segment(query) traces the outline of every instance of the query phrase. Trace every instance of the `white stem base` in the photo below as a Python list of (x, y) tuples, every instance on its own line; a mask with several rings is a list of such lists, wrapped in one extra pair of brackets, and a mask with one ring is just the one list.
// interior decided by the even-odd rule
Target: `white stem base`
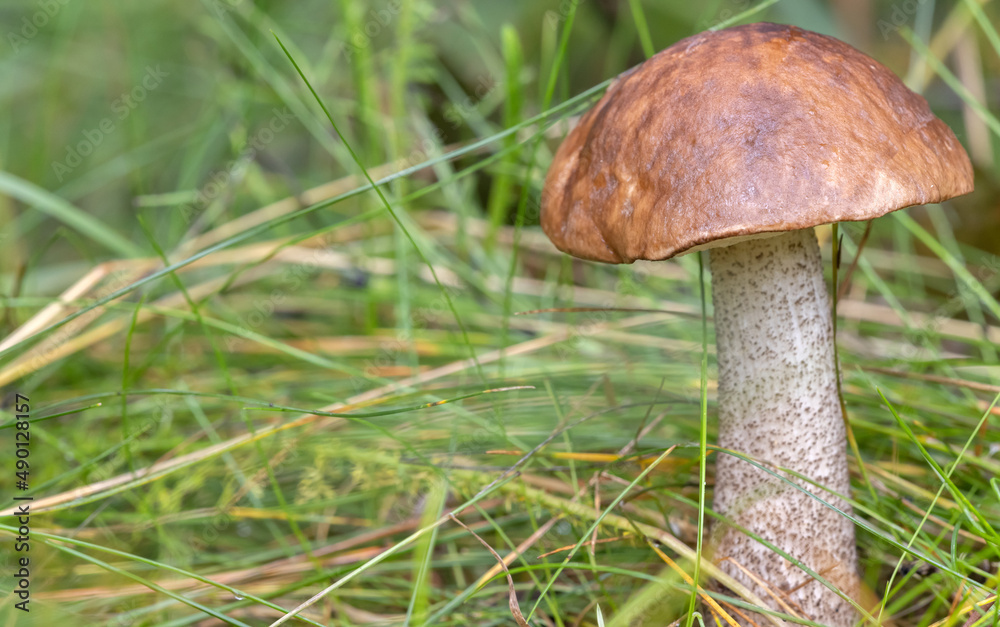
[[(838, 399), (830, 307), (815, 233), (807, 229), (711, 249), (710, 255), (719, 367), (719, 445), (742, 453), (770, 466), (791, 469), (838, 493), (848, 495), (851, 489), (846, 454), (846, 435)], [(714, 510), (803, 562), (852, 598), (857, 599), (858, 583), (854, 524), (806, 494), (734, 456), (719, 453), (716, 462)], [(847, 602), (769, 548), (729, 526), (720, 524), (714, 533), (716, 562), (728, 558), (720, 567), (781, 611), (789, 612), (772, 598), (776, 593), (803, 617), (834, 627), (854, 625), (856, 612)], [(850, 514), (851, 507), (831, 493), (795, 480), (827, 502)], [(770, 593), (752, 581), (743, 568), (768, 585)], [(767, 620), (754, 615), (761, 626)]]

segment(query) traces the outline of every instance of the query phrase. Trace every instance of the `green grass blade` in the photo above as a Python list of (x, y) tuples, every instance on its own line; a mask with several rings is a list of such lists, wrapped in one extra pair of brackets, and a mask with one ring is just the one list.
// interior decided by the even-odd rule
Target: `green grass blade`
[(890, 214), (898, 221), (947, 265), (962, 285), (978, 299), (988, 310), (996, 320), (1000, 321), (1000, 305), (994, 296), (987, 291), (979, 280), (972, 275), (961, 261), (957, 259), (933, 236), (929, 233), (910, 216), (901, 210)]
[(653, 45), (648, 24), (641, 4), (641, 0), (629, 0), (629, 4), (632, 15), (640, 40), (644, 54), (648, 58), (654, 55), (656, 51)]
[(765, 0), (744, 11), (711, 27), (709, 30), (714, 31), (726, 28), (732, 25), (737, 24), (779, 2), (781, 0)]
[(965, 104), (969, 106), (978, 117), (984, 121), (995, 135), (1000, 136), (1000, 120), (989, 111), (984, 104), (980, 103), (970, 91), (962, 83), (931, 51), (910, 29), (904, 27), (899, 31), (902, 36), (931, 68), (962, 100)]
[(8, 172), (0, 171), (0, 191), (56, 219), (101, 245), (119, 257), (130, 258), (146, 256), (144, 251), (112, 228), (52, 193)]
[(431, 273), (449, 308), (459, 328), (479, 376), (482, 381), (486, 380), (468, 335), (467, 329), (456, 309), (452, 298), (448, 291), (441, 282), (434, 265), (429, 261), (386, 198), (380, 187), (371, 177), (369, 173), (348, 143), (329, 111), (317, 93), (283, 43), (275, 36), (276, 40), (314, 97), (358, 167), (359, 167), (368, 183), (378, 196), (383, 205), (400, 228), (412, 247), (416, 251)]

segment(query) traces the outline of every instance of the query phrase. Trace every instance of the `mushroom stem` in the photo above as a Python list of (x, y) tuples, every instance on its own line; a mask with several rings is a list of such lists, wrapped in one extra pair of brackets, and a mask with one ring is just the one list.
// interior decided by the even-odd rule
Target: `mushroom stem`
[[(845, 428), (838, 398), (830, 306), (818, 244), (812, 229), (803, 229), (710, 249), (719, 372), (719, 446), (744, 454), (771, 467), (792, 470), (838, 494), (850, 495)], [(721, 453), (717, 460), (714, 499), (714, 510), (801, 561), (852, 598), (857, 598), (857, 561), (853, 522), (779, 479), (734, 456)], [(769, 548), (726, 524), (716, 530), (715, 560), (725, 571), (764, 598), (783, 597), (787, 608), (775, 602), (772, 609), (787, 612), (789, 607), (822, 625), (849, 626), (855, 622), (856, 611), (844, 599)], [(794, 481), (848, 514), (852, 508), (841, 499), (799, 479)], [(756, 584), (743, 568), (768, 585), (769, 591)]]

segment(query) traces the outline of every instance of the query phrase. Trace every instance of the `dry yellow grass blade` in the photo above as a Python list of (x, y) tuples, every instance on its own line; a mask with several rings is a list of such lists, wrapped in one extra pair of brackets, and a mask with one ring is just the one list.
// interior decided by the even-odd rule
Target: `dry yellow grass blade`
[[(300, 209), (329, 199), (357, 188), (361, 183), (360, 176), (350, 175), (304, 191), (299, 197), (291, 196), (280, 200), (243, 215), (198, 236), (190, 238), (170, 256), (174, 261), (186, 258), (197, 252), (247, 230), (294, 212)], [(402, 159), (394, 163), (383, 164), (368, 171), (376, 181), (407, 167), (407, 162)]]
[[(212, 266), (234, 264), (269, 257), (268, 261), (243, 272), (231, 285), (238, 286), (269, 275), (274, 264), (294, 264), (307, 262), (326, 269), (346, 270), (359, 267), (348, 253), (286, 245), (283, 240), (252, 245), (211, 255), (181, 270), (183, 272)], [(81, 331), (104, 311), (102, 307), (66, 326), (78, 335), (59, 333), (0, 370), (0, 385), (6, 384), (124, 330), (131, 321), (126, 314), (87, 333)], [(916, 313), (910, 316), (917, 326), (933, 324), (941, 334), (973, 340), (987, 339), (1000, 344), (1000, 327), (990, 327), (986, 329), (972, 322), (950, 319), (942, 319)], [(891, 307), (845, 299), (839, 306), (839, 314), (846, 319), (904, 327), (904, 323)], [(565, 294), (575, 302), (608, 306), (612, 303), (625, 307), (648, 305), (647, 299), (621, 296), (609, 291), (575, 287)], [(68, 298), (40, 312), (5, 341), (12, 346), (12, 338), (24, 339), (68, 312)], [(696, 350), (695, 343), (663, 338), (639, 337), (609, 329), (608, 339), (629, 344), (654, 344), (668, 351)], [(107, 277), (116, 266), (109, 266), (89, 274), (66, 292), (79, 299), (97, 284), (95, 277)], [(226, 277), (209, 280), (190, 288), (189, 292), (195, 300), (207, 297), (227, 283)], [(540, 295), (546, 288), (545, 281), (519, 278), (513, 282), (513, 289), (517, 294)], [(360, 265), (372, 273), (390, 275), (396, 270), (393, 262), (386, 259), (368, 259)], [(186, 298), (179, 291), (155, 301), (153, 305), (164, 308), (187, 308)], [(512, 326), (527, 328), (556, 327), (563, 331), (567, 327), (559, 323), (531, 321), (525, 318), (517, 318)], [(670, 302), (666, 304), (674, 314), (697, 315), (692, 307)], [(441, 277), (444, 282), (455, 285), (461, 283), (456, 276), (449, 274)], [(139, 315), (139, 323), (144, 322), (156, 315), (144, 309)], [(140, 264), (136, 276), (153, 268)], [(981, 385), (977, 389), (996, 392), (999, 388)], [(489, 288), (500, 288), (498, 280), (490, 282)], [(958, 381), (939, 379), (943, 384)]]
[[(151, 466), (34, 501), (32, 505), (34, 511), (40, 513), (59, 505), (100, 493), (134, 481), (150, 480), (177, 467), (199, 461), (231, 449), (272, 435), (277, 432), (304, 426), (321, 418), (314, 414), (306, 414), (286, 423), (259, 429), (254, 434), (245, 434)], [(463, 359), (351, 397), (346, 403), (335, 403), (319, 409), (326, 412), (345, 412), (350, 411), (365, 403), (439, 379), (460, 373), (475, 367), (476, 360), (481, 364), (493, 363), (503, 357), (509, 358), (530, 353), (566, 340), (570, 337), (570, 333), (561, 333), (532, 339), (501, 350), (490, 351), (476, 358)], [(594, 326), (595, 333), (614, 328), (621, 329), (648, 324), (652, 317), (661, 314), (647, 314)], [(322, 421), (321, 426), (328, 428), (343, 425), (343, 419), (328, 418)], [(9, 508), (0, 512), (0, 516), (12, 514), (16, 508)]]
[[(969, 614), (969, 618), (964, 627), (972, 627), (977, 621), (981, 620), (985, 614), (999, 598), (995, 595), (986, 599), (974, 603), (970, 605), (965, 606), (954, 615), (931, 624), (929, 627), (943, 627), (954, 624), (954, 617)], [(987, 625), (992, 623), (983, 623)]]
[(838, 317), (849, 320), (880, 323), (889, 326), (918, 329), (933, 329), (935, 334), (977, 341), (985, 340), (1000, 345), (1000, 327), (980, 325), (974, 322), (930, 315), (918, 312), (910, 312), (908, 315), (913, 326), (909, 327), (894, 309), (889, 306), (854, 300), (846, 300), (838, 303), (837, 311)]
[[(632, 533), (637, 531), (648, 538), (669, 548), (683, 558), (693, 562), (697, 557), (695, 550), (667, 531), (659, 527), (636, 521), (614, 513), (606, 513), (575, 501), (556, 496), (544, 490), (522, 486), (509, 487), (531, 502), (536, 502), (557, 511), (562, 511), (582, 520), (595, 520), (603, 514), (601, 524), (621, 532)], [(743, 600), (759, 607), (768, 607), (764, 601), (740, 583), (722, 571), (713, 563), (701, 557), (701, 571), (729, 589)], [(769, 622), (777, 627), (782, 627), (783, 623), (775, 617), (767, 616)]]
[(873, 463), (866, 466), (868, 470), (886, 484), (884, 488), (890, 495), (899, 497), (899, 493), (892, 493), (887, 489), (889, 485), (893, 485), (902, 493), (929, 501), (935, 501), (936, 504), (947, 509), (954, 509), (958, 507), (954, 501), (942, 496), (937, 496), (932, 492), (914, 483), (901, 478), (898, 475), (883, 468), (881, 463)]
[[(716, 614), (724, 620), (732, 627), (741, 627), (713, 598), (706, 594), (703, 588), (699, 585), (697, 588), (698, 594), (702, 599)], [(677, 565), (675, 561), (668, 556), (651, 541), (647, 540), (647, 543), (668, 566), (682, 577), (685, 582), (689, 585), (694, 586), (693, 578)]]
[[(907, 500), (903, 500), (902, 505), (922, 516), (926, 516), (927, 520), (955, 534), (956, 529), (955, 525), (938, 516), (929, 513)], [(985, 546), (989, 543), (986, 539), (960, 528), (956, 530), (959, 535)]]
[[(209, 296), (224, 286), (239, 286), (268, 275), (275, 264), (309, 264), (323, 269), (348, 270), (360, 267), (375, 274), (390, 275), (395, 274), (395, 264), (389, 259), (370, 258), (360, 262), (347, 254), (326, 248), (336, 239), (329, 236), (315, 239), (310, 243), (324, 248), (312, 248), (301, 245), (289, 246), (287, 238), (216, 252), (178, 270), (184, 273), (209, 267), (236, 264), (249, 264), (262, 259), (268, 260), (243, 272), (235, 280), (222, 277), (205, 281), (187, 290), (194, 301), (198, 301)], [(59, 302), (46, 307), (23, 325), (4, 341), (6, 347), (15, 345), (69, 313), (72, 301), (86, 298), (100, 285), (99, 290), (89, 298), (98, 299), (119, 289), (160, 266), (159, 259), (141, 259), (101, 264), (67, 289)], [(83, 331), (107, 309), (101, 306), (73, 321), (20, 357), (0, 369), (0, 385), (6, 384), (123, 331), (131, 322), (130, 315), (123, 314), (118, 320), (110, 321), (89, 332)], [(537, 295), (546, 289), (544, 281), (519, 279), (514, 282), (514, 292)], [(177, 292), (160, 298), (152, 304), (157, 307), (187, 309), (187, 300), (181, 292)], [(577, 288), (573, 296), (588, 302), (608, 303), (607, 292)], [(454, 273), (439, 271), (439, 277), (444, 284), (458, 287), (462, 283)], [(138, 317), (138, 323), (146, 322), (155, 315), (143, 308)], [(101, 285), (101, 281), (119, 271), (123, 273), (109, 285)], [(503, 289), (502, 281), (495, 277), (490, 283), (490, 289)], [(681, 349), (687, 345), (667, 341), (673, 349)], [(423, 278), (430, 281), (431, 277), (424, 271)], [(359, 229), (354, 235), (364, 236)]]
[(448, 515), (453, 521), (462, 527), (467, 531), (487, 549), (494, 557), (505, 574), (508, 582), (508, 589), (509, 605), (511, 613), (519, 627), (531, 627), (523, 615), (518, 604), (515, 587), (506, 562), (500, 556), (488, 543), (452, 513)]
[[(784, 594), (779, 590), (775, 589), (756, 574), (737, 561), (726, 557), (723, 561), (728, 561), (734, 565), (757, 585), (762, 589), (781, 607), (782, 611), (795, 618), (803, 618), (801, 608), (797, 606), (793, 609), (784, 596), (792, 592), (791, 590)], [(809, 579), (803, 585), (810, 584), (813, 580)]]
[[(0, 387), (38, 370), (43, 367), (95, 344), (125, 330), (131, 323), (131, 315), (123, 315), (88, 331), (82, 330), (104, 313), (105, 307), (99, 307), (74, 320), (35, 347), (0, 370)], [(202, 282), (187, 289), (188, 295), (196, 302), (220, 290), (230, 279), (226, 277), (220, 277)], [(166, 309), (187, 308), (187, 300), (183, 293), (175, 292), (154, 301), (153, 306)], [(257, 279), (271, 272), (266, 266), (260, 266), (244, 273), (230, 284), (240, 285)], [(137, 315), (137, 324), (143, 324), (158, 315), (150, 308), (144, 306)], [(33, 323), (34, 317), (28, 323)]]
[[(239, 285), (267, 275), (261, 268), (271, 268), (275, 264), (311, 264), (325, 269), (346, 270), (361, 268), (374, 274), (393, 275), (396, 265), (389, 259), (369, 258), (362, 260), (329, 248), (332, 244), (364, 237), (365, 231), (356, 225), (341, 233), (333, 232), (293, 245), (285, 238), (217, 252), (180, 269), (180, 273), (216, 266), (263, 262), (242, 273), (232, 284)], [(45, 307), (0, 344), (0, 350), (16, 345), (67, 314), (73, 309), (72, 301), (83, 299), (100, 287), (91, 297), (96, 299), (127, 285), (161, 265), (159, 259), (147, 259), (107, 262), (94, 268), (62, 294), (58, 301)], [(126, 315), (89, 332), (82, 331), (106, 310), (102, 306), (79, 318), (0, 370), (0, 385), (4, 385), (122, 331), (130, 321)], [(909, 322), (920, 328), (933, 328), (942, 335), (978, 341), (985, 340), (1000, 344), (1000, 327), (983, 327), (973, 322), (912, 313)], [(905, 328), (904, 320), (888, 306), (847, 299), (839, 302), (838, 313), (843, 319), (877, 323)], [(605, 307), (641, 307), (650, 305), (649, 300), (591, 288), (573, 287), (564, 295), (577, 303)], [(612, 331), (611, 340), (633, 344), (652, 342), (667, 351), (698, 350), (694, 343), (664, 338), (637, 337)], [(458, 230), (457, 218), (432, 211), (417, 218), (422, 227), (454, 233)], [(544, 281), (517, 277), (511, 286), (515, 293), (537, 297), (551, 288)], [(644, 271), (665, 278), (682, 280), (688, 278), (678, 264), (652, 264)], [(255, 220), (292, 210), (299, 205), (293, 197), (260, 209), (261, 215)], [(196, 300), (212, 295), (213, 287), (225, 285), (225, 279), (216, 279), (190, 289)], [(306, 192), (319, 197), (353, 184), (348, 177)], [(187, 307), (186, 299), (179, 292), (162, 298), (153, 304), (163, 307)], [(693, 307), (677, 303), (665, 303), (672, 313), (695, 316), (700, 313)], [(444, 284), (458, 287), (462, 283), (454, 273), (444, 272), (440, 277)], [(222, 239), (254, 224), (246, 223), (235, 230), (213, 231), (208, 234)], [(493, 277), (487, 281), (487, 289), (504, 289), (501, 278)], [(485, 221), (470, 220), (470, 229), (486, 231)], [(152, 315), (144, 309), (139, 315), (140, 323), (149, 320)], [(531, 326), (520, 317), (512, 322), (514, 326)], [(220, 227), (226, 229), (255, 212)], [(114, 278), (110, 285), (101, 285), (109, 276)], [(211, 238), (202, 242), (207, 245), (217, 242)], [(512, 228), (503, 231), (513, 238)], [(541, 244), (552, 252), (551, 244)]]
[[(57, 301), (46, 306), (9, 336), (0, 341), (0, 352), (27, 339), (75, 310), (71, 302), (85, 298), (98, 285), (108, 277), (120, 273), (111, 284), (106, 286), (93, 298), (99, 299), (132, 283), (147, 273), (163, 266), (158, 258), (107, 261), (97, 265), (62, 293)], [(300, 197), (288, 197), (235, 219), (200, 236), (190, 239), (171, 256), (174, 261), (186, 258), (200, 250), (268, 221), (288, 214), (305, 206), (323, 201), (356, 188), (360, 183), (358, 177), (351, 175), (305, 191)], [(51, 338), (33, 350), (27, 362), (37, 359), (37, 365), (20, 360), (21, 365), (15, 368), (9, 367), (0, 372), (1, 386), (88, 345), (76, 343), (66, 348), (73, 336), (87, 326), (103, 313), (106, 308), (100, 307), (66, 325)], [(184, 272), (201, 267), (239, 261), (247, 263), (275, 250), (275, 244), (265, 245), (253, 245), (230, 251), (220, 251), (214, 260), (202, 259), (179, 270)], [(382, 178), (413, 165), (404, 159), (369, 170), (375, 178)], [(454, 145), (445, 148), (451, 151), (461, 146)], [(262, 256), (247, 257), (255, 252)], [(98, 334), (97, 339), (103, 339), (104, 335)]]
[[(538, 559), (540, 559), (558, 554), (567, 552), (571, 550), (575, 547), (575, 544), (569, 544), (557, 548), (542, 554), (538, 555)], [(587, 545), (606, 544), (621, 541), (628, 539), (628, 536), (623, 535), (607, 538), (603, 538), (589, 541)]]
[[(914, 373), (901, 371), (878, 367), (870, 367), (862, 366), (861, 369), (865, 371), (878, 373), (896, 377), (911, 379), (970, 389), (993, 394), (1000, 394), (1000, 386), (979, 382), (921, 373)], [(981, 405), (981, 411), (987, 410), (988, 404)]]
[[(957, 76), (975, 100), (980, 103), (988, 103), (982, 60), (977, 36), (962, 37), (956, 44), (954, 57)], [(966, 129), (965, 137), (970, 158), (979, 168), (992, 170), (993, 166), (993, 155), (990, 130), (986, 122), (978, 116), (970, 104), (962, 100), (963, 123)]]
[[(49, 325), (64, 317), (77, 309), (73, 302), (84, 298), (107, 278), (118, 274), (111, 284), (103, 289), (103, 295), (107, 295), (133, 282), (159, 265), (158, 261), (150, 259), (111, 261), (98, 264), (61, 294), (56, 301), (46, 306), (2, 341), (0, 345), (0, 351), (5, 350), (31, 337)], [(84, 318), (96, 318), (104, 309), (98, 308), (90, 315), (82, 317), (73, 323), (76, 328), (87, 325), (88, 321), (79, 322)], [(57, 334), (65, 336), (72, 334), (72, 330), (62, 330)]]
[[(228, 586), (234, 586), (243, 582), (253, 581), (253, 585), (244, 587), (246, 592), (256, 595), (265, 594), (293, 582), (297, 573), (308, 572), (316, 567), (310, 563), (301, 563), (291, 567), (286, 567), (278, 571), (264, 569), (257, 567), (216, 574), (209, 577), (213, 582)], [(158, 590), (139, 584), (79, 588), (38, 592), (37, 597), (44, 600), (63, 602), (77, 601), (98, 598), (116, 598), (149, 594), (161, 594)], [(347, 552), (321, 561), (323, 568), (362, 563), (369, 560), (384, 551), (384, 547), (368, 547)], [(197, 580), (185, 578), (155, 581), (158, 586), (168, 590), (197, 592), (224, 591)]]
[[(315, 560), (319, 560), (323, 567), (352, 564), (366, 561), (385, 551), (384, 540), (401, 533), (411, 532), (420, 526), (420, 516), (414, 516), (405, 520), (314, 549), (308, 554), (300, 554), (251, 568), (220, 572), (210, 576), (211, 581), (225, 585), (232, 586), (250, 581), (269, 590), (275, 588), (284, 578), (300, 573), (312, 571), (316, 568)], [(78, 588), (40, 592), (38, 596), (42, 599), (65, 602), (93, 598), (113, 598), (159, 592), (142, 585)], [(158, 585), (171, 590), (206, 590), (212, 587), (200, 581), (187, 579), (165, 579), (154, 581)], [(233, 507), (226, 511), (235, 517), (257, 517), (259, 510)], [(504, 505), (505, 500), (499, 498), (485, 500), (479, 503), (479, 507), (489, 510)], [(459, 513), (475, 513), (475, 509), (470, 507)], [(113, 529), (101, 527), (98, 531), (105, 534)], [(85, 564), (80, 570), (80, 574), (89, 574)], [(93, 566), (93, 572), (104, 572), (99, 567)], [(245, 591), (257, 594), (250, 586)], [(374, 542), (377, 546), (365, 546)]]
[[(949, 55), (964, 37), (971, 36), (966, 32), (973, 20), (973, 16), (964, 3), (957, 3), (944, 22), (937, 30), (931, 40), (929, 48), (935, 57), (942, 59)], [(908, 87), (918, 93), (922, 93), (935, 75), (933, 69), (922, 59), (918, 59), (911, 67), (905, 81)], [(991, 0), (972, 0), (981, 7)]]
[(477, 580), (474, 586), (477, 590), (490, 580), (511, 564), (529, 548), (532, 546), (559, 521), (559, 517), (553, 517), (548, 520), (535, 531), (500, 560), (500, 562), (489, 569)]

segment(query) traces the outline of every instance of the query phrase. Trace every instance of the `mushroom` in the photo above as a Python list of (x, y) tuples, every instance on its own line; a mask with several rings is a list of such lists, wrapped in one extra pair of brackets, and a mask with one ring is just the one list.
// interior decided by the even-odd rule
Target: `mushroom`
[[(715, 464), (714, 511), (795, 558), (851, 598), (858, 600), (858, 564), (851, 513), (844, 417), (839, 406), (830, 307), (814, 226), (844, 221), (866, 221), (907, 206), (938, 202), (973, 190), (970, 159), (950, 129), (885, 66), (837, 39), (785, 25), (758, 23), (695, 35), (674, 44), (620, 77), (563, 141), (547, 175), (542, 201), (542, 227), (558, 249), (581, 258), (610, 263), (661, 259), (709, 248), (718, 362), (718, 444), (769, 467), (796, 472), (813, 483), (781, 470), (781, 480), (734, 455), (720, 454)], [(775, 592), (806, 617), (825, 625), (850, 626), (857, 616), (852, 604), (768, 547), (726, 523), (714, 528), (714, 559), (731, 576), (766, 600)]]

